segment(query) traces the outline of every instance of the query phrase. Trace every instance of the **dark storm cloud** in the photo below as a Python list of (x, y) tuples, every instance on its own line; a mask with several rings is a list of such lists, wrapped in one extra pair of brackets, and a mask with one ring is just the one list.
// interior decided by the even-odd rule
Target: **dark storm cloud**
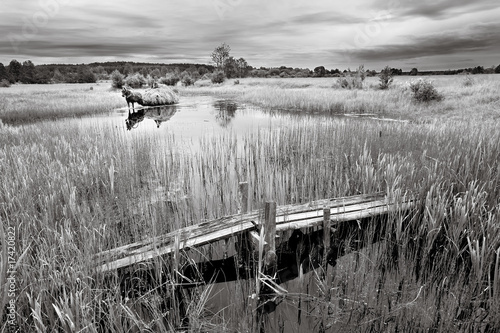
[(430, 1), (408, 2), (401, 1), (402, 8), (400, 17), (425, 17), (433, 19), (444, 19), (453, 17), (462, 14), (468, 14), (493, 8), (498, 8), (499, 6), (498, 0), (481, 0), (477, 1), (465, 0), (442, 0), (438, 1)]
[[(480, 24), (472, 25), (465, 29), (458, 31), (451, 31), (435, 34), (423, 36), (406, 36), (407, 44), (393, 44), (379, 45), (374, 47), (350, 50), (349, 56), (360, 61), (400, 60), (411, 59), (440, 55), (449, 55), (459, 53), (465, 53), (482, 51), (495, 52), (500, 51), (500, 36), (497, 31), (500, 31), (500, 24), (495, 23), (489, 24)], [(331, 50), (336, 54), (340, 50)]]

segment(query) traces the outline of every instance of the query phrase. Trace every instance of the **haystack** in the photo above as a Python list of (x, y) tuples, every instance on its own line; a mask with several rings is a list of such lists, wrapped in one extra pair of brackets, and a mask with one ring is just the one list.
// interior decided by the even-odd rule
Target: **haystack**
[(169, 87), (163, 86), (163, 87), (147, 89), (142, 94), (142, 106), (154, 106), (175, 104), (178, 103), (179, 99), (178, 95)]

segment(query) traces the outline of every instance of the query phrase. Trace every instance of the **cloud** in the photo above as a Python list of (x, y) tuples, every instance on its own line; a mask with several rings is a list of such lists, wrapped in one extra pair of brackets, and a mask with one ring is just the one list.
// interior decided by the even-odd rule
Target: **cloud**
[[(0, 61), (9, 61), (13, 58), (56, 62), (89, 62), (103, 60), (185, 62), (209, 62), (211, 50), (224, 41), (232, 47), (232, 55), (237, 58), (243, 57), (253, 66), (274, 66), (313, 67), (319, 65), (339, 67), (343, 66), (335, 56), (343, 52), (331, 49), (334, 45), (355, 45), (357, 32), (378, 23), (383, 27), (364, 48), (348, 50), (351, 59), (368, 64), (374, 61), (396, 60), (418, 62), (421, 58), (456, 53), (464, 53), (461, 59), (487, 55), (492, 59), (498, 50), (494, 43), (499, 43), (490, 26), (477, 24), (468, 29), (452, 30), (456, 26), (463, 27), (466, 23), (496, 20), (495, 11), (484, 11), (498, 6), (498, 0), (467, 0), (409, 1), (405, 0), (340, 2), (325, 0), (309, 0), (306, 4), (301, 0), (216, 0), (227, 4), (221, 16), (214, 6), (214, 1), (181, 0), (153, 1), (122, 0), (119, 4), (105, 1), (89, 0), (0, 0), (0, 28), (4, 34), (0, 39)], [(23, 34), (23, 24), (43, 8), (42, 4), (51, 1), (65, 2), (48, 22), (27, 38)], [(16, 53), (7, 37), (10, 33), (24, 38)], [(431, 33), (445, 29), (449, 32)]]
[[(379, 61), (404, 60), (441, 55), (449, 55), (459, 53), (467, 54), (471, 52), (485, 51), (498, 53), (500, 49), (500, 36), (497, 31), (500, 31), (500, 24), (496, 23), (490, 23), (488, 24), (479, 24), (471, 25), (460, 31), (450, 31), (420, 36), (405, 36), (407, 42), (403, 44), (387, 44), (366, 48), (348, 50), (344, 50), (352, 58), (362, 62), (371, 61)], [(330, 50), (337, 54), (342, 53), (338, 50)]]
[(498, 0), (478, 0), (474, 1), (466, 0), (440, 0), (436, 1), (429, 0), (414, 2), (412, 1), (403, 3), (399, 1), (395, 1), (401, 5), (400, 10), (397, 16), (401, 19), (405, 19), (409, 17), (423, 17), (436, 20), (442, 20), (455, 17), (459, 15), (470, 14), (476, 12), (499, 7)]

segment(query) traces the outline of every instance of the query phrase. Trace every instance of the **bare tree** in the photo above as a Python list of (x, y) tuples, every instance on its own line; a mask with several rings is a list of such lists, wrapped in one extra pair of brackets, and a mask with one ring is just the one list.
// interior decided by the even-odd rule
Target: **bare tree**
[(219, 70), (223, 69), (226, 60), (229, 58), (230, 48), (226, 43), (224, 43), (219, 46), (215, 48), (211, 55), (212, 60), (216, 65)]

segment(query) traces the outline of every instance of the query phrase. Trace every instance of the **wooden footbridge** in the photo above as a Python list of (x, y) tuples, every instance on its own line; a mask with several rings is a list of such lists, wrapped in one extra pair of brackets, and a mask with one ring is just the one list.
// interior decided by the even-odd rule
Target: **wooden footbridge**
[[(384, 193), (366, 194), (347, 197), (318, 200), (306, 204), (278, 206), (273, 202), (266, 202), (264, 211), (247, 212), (249, 201), (247, 183), (240, 183), (240, 200), (242, 213), (192, 225), (170, 233), (119, 247), (99, 253), (95, 257), (97, 272), (102, 273), (126, 270), (127, 267), (146, 262), (153, 263), (154, 259), (160, 257), (234, 237), (236, 252), (234, 256), (189, 265), (178, 273), (181, 281), (179, 285), (187, 286), (199, 283), (214, 283), (234, 280), (255, 278), (257, 301), (255, 307), (261, 315), (273, 311), (278, 303), (276, 299), (287, 292), (279, 284), (292, 279), (309, 270), (322, 266), (327, 270), (327, 264), (335, 265), (336, 259), (352, 251), (356, 251), (370, 244), (383, 240), (386, 235), (387, 218), (400, 217), (415, 206), (416, 200), (409, 196), (392, 197)], [(281, 241), (276, 244), (277, 234), (292, 230), (290, 238), (280, 237)]]
[[(331, 228), (342, 222), (355, 222), (364, 219), (384, 215), (393, 212), (404, 212), (411, 208), (415, 202), (413, 198), (404, 197), (397, 201), (383, 193), (375, 194), (361, 195), (339, 198), (325, 199), (299, 205), (287, 205), (278, 207), (272, 202), (265, 203), (269, 212), (267, 217), (259, 211), (238, 214), (186, 227), (170, 233), (119, 247), (99, 253), (95, 258), (98, 264), (97, 271), (105, 272), (119, 269), (178, 251), (200, 246), (248, 233), (255, 243), (259, 240), (262, 232), (267, 235), (266, 242), (271, 244), (271, 250), (275, 232), (310, 228), (317, 226), (324, 227), (325, 223)], [(249, 197), (243, 193), (243, 201)], [(246, 210), (247, 205), (243, 204), (242, 211)], [(246, 183), (242, 185), (243, 192)]]

